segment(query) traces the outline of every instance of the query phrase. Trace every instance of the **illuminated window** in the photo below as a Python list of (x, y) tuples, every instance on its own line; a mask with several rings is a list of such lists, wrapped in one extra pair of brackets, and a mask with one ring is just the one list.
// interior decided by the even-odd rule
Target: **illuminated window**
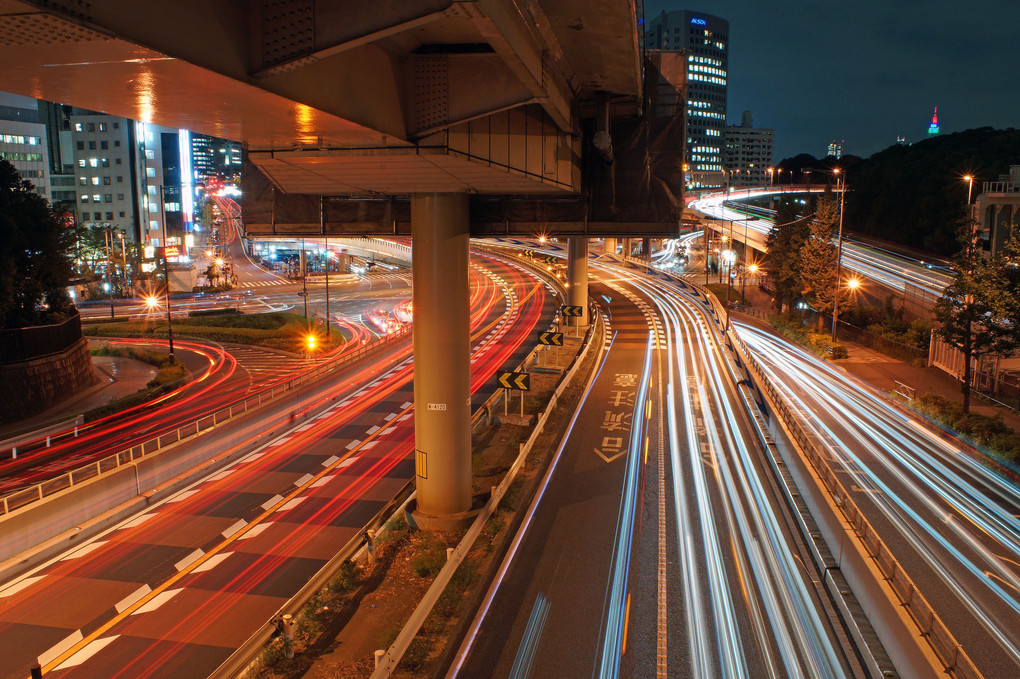
[(93, 194), (92, 199), (93, 202), (98, 203), (102, 201), (102, 196), (99, 194)]
[(155, 178), (156, 174), (155, 172), (155, 168), (150, 167), (146, 167), (146, 176), (149, 178)]

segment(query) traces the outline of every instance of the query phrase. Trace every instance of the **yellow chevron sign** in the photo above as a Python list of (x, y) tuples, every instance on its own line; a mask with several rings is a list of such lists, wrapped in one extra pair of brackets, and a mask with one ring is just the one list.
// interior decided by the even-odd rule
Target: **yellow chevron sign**
[(581, 317), (583, 314), (583, 306), (576, 306), (564, 305), (561, 309), (564, 316), (567, 317)]
[(498, 372), (497, 382), (504, 388), (523, 391), (530, 390), (530, 374), (523, 372)]
[(524, 255), (529, 257), (533, 257), (534, 255), (534, 250), (529, 249), (525, 249), (527, 250), (524, 250)]
[(552, 264), (556, 264), (559, 262), (559, 258), (555, 256), (546, 256), (544, 260), (547, 263)]
[(563, 346), (563, 333), (553, 332), (540, 332), (538, 335), (538, 342), (543, 345)]

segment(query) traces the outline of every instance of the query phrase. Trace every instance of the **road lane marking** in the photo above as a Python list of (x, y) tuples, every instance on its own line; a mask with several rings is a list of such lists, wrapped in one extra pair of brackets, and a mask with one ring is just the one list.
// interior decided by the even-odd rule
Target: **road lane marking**
[(182, 571), (194, 563), (206, 553), (202, 549), (197, 549), (175, 564), (175, 569), (178, 571)]
[(0, 598), (11, 596), (43, 579), (48, 576), (43, 575), (41, 576), (35, 576), (26, 578), (5, 588), (0, 591)]
[(113, 636), (97, 639), (75, 653), (57, 667), (56, 670), (68, 669), (74, 667), (83, 663), (89, 659), (119, 637), (121, 635), (113, 635)]
[(257, 525), (248, 530), (237, 537), (238, 540), (246, 540), (257, 536), (275, 523), (273, 522), (265, 522)]
[(130, 615), (138, 615), (154, 611), (170, 600), (184, 589), (179, 587), (178, 589), (168, 589), (161, 591), (139, 607), (131, 612)]
[(301, 486), (314, 478), (312, 474), (307, 473), (295, 481), (293, 485), (297, 486)]
[(320, 478), (312, 483), (308, 488), (317, 488), (327, 484), (335, 478), (335, 475), (328, 475)]
[(264, 510), (268, 510), (276, 505), (283, 500), (283, 496), (277, 494), (262, 504), (261, 507)]
[(141, 524), (156, 516), (156, 513), (146, 513), (132, 519), (126, 523), (121, 524), (120, 528), (124, 529), (136, 527)]
[(328, 458), (322, 462), (322, 466), (326, 467), (330, 466), (340, 459), (335, 455)]
[(347, 450), (351, 450), (361, 444), (360, 440), (355, 439), (350, 442), (346, 447)]
[(291, 499), (286, 503), (275, 511), (279, 513), (285, 512), (289, 511), (297, 506), (301, 503), (307, 498), (304, 497), (296, 497)]
[(239, 520), (233, 524), (220, 534), (225, 538), (229, 538), (247, 525), (247, 522), (244, 520)]
[(130, 594), (115, 605), (115, 610), (119, 613), (121, 613), (127, 609), (151, 591), (149, 585), (145, 584)]
[(214, 555), (192, 570), (192, 573), (206, 572), (212, 569), (234, 553), (235, 552), (221, 552)]
[(61, 558), (60, 561), (65, 561), (79, 558), (88, 554), (100, 547), (105, 545), (107, 541), (101, 541), (99, 542), (95, 542), (84, 546)]
[(75, 630), (71, 635), (62, 640), (42, 654), (38, 656), (37, 660), (40, 666), (44, 666), (48, 664), (72, 647), (82, 641), (83, 637), (80, 630)]

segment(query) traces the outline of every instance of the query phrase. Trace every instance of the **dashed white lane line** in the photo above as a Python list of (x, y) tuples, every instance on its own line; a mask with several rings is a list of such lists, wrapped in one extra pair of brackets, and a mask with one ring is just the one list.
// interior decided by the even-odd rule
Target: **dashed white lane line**
[(278, 513), (283, 512), (290, 511), (306, 499), (305, 497), (296, 497), (289, 501), (278, 510)]
[(209, 571), (218, 565), (234, 552), (221, 552), (214, 555), (193, 570), (192, 573), (197, 573)]
[(80, 665), (89, 659), (119, 637), (121, 635), (112, 635), (114, 636), (96, 639), (72, 655), (54, 669), (58, 670), (68, 669)]
[(362, 447), (362, 451), (367, 450), (373, 447), (379, 443), (379, 441), (378, 440), (374, 440), (367, 443), (365, 443)]
[(396, 422), (402, 422), (413, 417), (413, 413), (406, 413), (406, 414), (397, 419)]
[(406, 402), (402, 404), (401, 407), (402, 410), (407, 408), (414, 404), (411, 403), (413, 402)]
[(316, 426), (316, 423), (313, 417), (313, 420), (297, 428), (296, 431), (303, 431), (315, 426)]
[(210, 477), (206, 480), (211, 482), (220, 480), (229, 476), (236, 470), (232, 467), (225, 469)]
[(88, 554), (106, 544), (104, 540), (99, 542), (95, 542), (84, 546), (65, 556), (60, 559), (62, 561), (79, 558)]
[(339, 465), (338, 464), (338, 468), (344, 468), (354, 463), (358, 458), (356, 457), (351, 457), (353, 458), (349, 458), (343, 462)]
[(24, 579), (3, 589), (0, 589), (0, 598), (4, 598), (12, 595), (32, 585), (46, 577), (47, 576), (32, 576)]
[(76, 630), (71, 634), (59, 642), (39, 656), (37, 659), (40, 666), (44, 666), (48, 664), (68, 649), (83, 640), (83, 636), (80, 630)]
[(282, 495), (277, 494), (271, 498), (261, 505), (261, 509), (267, 510), (269, 509), (283, 499)]
[(328, 475), (320, 478), (310, 485), (310, 488), (315, 488), (320, 487), (326, 484), (334, 478), (335, 478), (335, 475)]
[(380, 427), (381, 426), (372, 426), (372, 427), (368, 429), (366, 433), (369, 435), (374, 434), (375, 432), (379, 431)]
[(183, 590), (184, 588), (171, 589), (161, 592), (147, 602), (132, 613), (132, 615), (137, 615), (151, 612), (156, 610)]
[(198, 492), (198, 489), (193, 489), (189, 490), (183, 491), (173, 496), (167, 500), (167, 503), (173, 503), (180, 502), (189, 498)]
[(397, 413), (390, 413), (384, 417), (384, 420), (388, 422), (392, 420), (397, 417)]
[(121, 525), (121, 528), (124, 529), (136, 527), (147, 521), (157, 515), (154, 513), (146, 513), (148, 514), (143, 514)]
[(362, 442), (359, 440), (353, 440), (346, 446), (347, 450), (351, 450), (360, 444)]
[(265, 522), (257, 525), (240, 536), (239, 535), (238, 540), (244, 540), (256, 537), (273, 524), (273, 522)]
[(220, 534), (226, 539), (228, 539), (235, 534), (245, 526), (248, 524), (245, 520), (239, 520), (226, 529)]
[(340, 458), (337, 456), (331, 456), (324, 461), (322, 462), (322, 466), (329, 466), (336, 462)]
[(151, 589), (147, 584), (142, 586), (116, 604), (115, 607), (117, 613), (121, 613), (143, 597), (151, 591)]
[(206, 553), (200, 549), (196, 549), (183, 559), (175, 564), (176, 571), (181, 571), (185, 569), (203, 556)]
[(299, 487), (303, 485), (314, 478), (314, 476), (310, 474), (306, 474), (294, 482), (294, 485)]

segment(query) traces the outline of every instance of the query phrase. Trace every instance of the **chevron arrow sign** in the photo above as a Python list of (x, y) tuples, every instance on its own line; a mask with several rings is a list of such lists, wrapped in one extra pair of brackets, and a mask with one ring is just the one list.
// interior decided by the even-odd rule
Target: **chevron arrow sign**
[(530, 374), (523, 372), (501, 372), (497, 374), (497, 381), (501, 387), (508, 389), (523, 391), (530, 390)]
[(581, 306), (575, 306), (565, 305), (561, 307), (562, 312), (565, 317), (581, 317), (583, 309)]
[(538, 332), (538, 342), (543, 345), (563, 346), (563, 333), (553, 332)]

